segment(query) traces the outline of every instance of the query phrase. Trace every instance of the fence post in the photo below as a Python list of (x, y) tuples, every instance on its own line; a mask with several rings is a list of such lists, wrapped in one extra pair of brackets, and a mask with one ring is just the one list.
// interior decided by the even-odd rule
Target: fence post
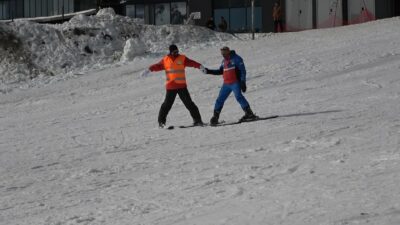
[(62, 0), (62, 20), (64, 23), (64, 0)]
[(256, 39), (255, 38), (255, 34), (254, 21), (254, 0), (251, 0), (251, 15), (252, 31), (252, 40)]

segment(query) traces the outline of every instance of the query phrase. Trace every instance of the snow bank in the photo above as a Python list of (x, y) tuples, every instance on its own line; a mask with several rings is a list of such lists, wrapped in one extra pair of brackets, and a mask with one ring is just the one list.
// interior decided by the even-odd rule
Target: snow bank
[(61, 79), (66, 76), (112, 65), (121, 61), (125, 62), (145, 53), (165, 53), (169, 44), (176, 43), (182, 48), (186, 48), (201, 44), (211, 45), (215, 43), (232, 39), (232, 35), (214, 32), (205, 28), (196, 26), (168, 25), (162, 26), (144, 25), (142, 20), (116, 15), (111, 8), (101, 10), (94, 16), (77, 15), (68, 22), (56, 25), (40, 24), (28, 21), (16, 21), (12, 23), (2, 23), (0, 27), (0, 62), (0, 89), (4, 90), (11, 85), (18, 85), (23, 81), (27, 81), (39, 77), (47, 79), (52, 76)]
[(144, 43), (139, 39), (128, 39), (126, 42), (121, 60), (122, 62), (130, 61), (136, 56), (144, 54), (146, 51), (146, 49)]

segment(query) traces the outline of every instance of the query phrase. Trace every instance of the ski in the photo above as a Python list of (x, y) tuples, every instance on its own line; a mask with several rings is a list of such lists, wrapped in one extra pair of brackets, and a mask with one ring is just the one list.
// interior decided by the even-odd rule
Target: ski
[(195, 124), (189, 125), (180, 125), (179, 128), (184, 128), (199, 127), (204, 127), (210, 125), (207, 123), (203, 123), (203, 125), (193, 125)]
[(175, 125), (166, 126), (160, 129), (174, 130), (177, 127), (183, 129), (187, 128), (202, 127), (217, 127), (224, 126), (235, 125), (243, 123), (266, 120), (277, 118), (280, 116), (276, 115), (272, 115), (274, 116), (261, 117), (257, 117), (256, 119), (241, 121), (242, 120), (231, 122), (221, 121), (216, 124), (205, 123), (202, 125), (197, 125), (191, 124), (192, 125), (187, 125), (173, 126)]
[(192, 125), (194, 124), (188, 125), (184, 125), (176, 126), (172, 125), (161, 127), (159, 128), (161, 129), (170, 130), (174, 130), (176, 127), (181, 128), (187, 128), (198, 127), (202, 127), (209, 126), (209, 124), (207, 123), (202, 124), (204, 125)]
[(272, 115), (274, 116), (261, 117), (257, 117), (256, 119), (241, 121), (241, 120), (233, 122), (227, 122), (220, 124), (213, 125), (216, 127), (221, 126), (238, 125), (236, 124), (247, 123), (252, 122), (265, 120), (274, 119), (280, 117), (277, 115)]
[(171, 125), (169, 126), (159, 126), (159, 129), (173, 130), (175, 127), (176, 126)]
[(171, 130), (175, 128), (176, 127), (172, 125), (170, 126), (168, 126), (164, 129)]
[[(187, 128), (200, 127), (215, 126), (210, 124), (211, 123), (203, 123), (203, 125), (192, 125), (194, 124), (190, 125), (182, 125), (178, 127), (180, 128), (184, 128), (182, 129)], [(221, 121), (217, 124), (221, 124), (225, 123), (225, 121)]]

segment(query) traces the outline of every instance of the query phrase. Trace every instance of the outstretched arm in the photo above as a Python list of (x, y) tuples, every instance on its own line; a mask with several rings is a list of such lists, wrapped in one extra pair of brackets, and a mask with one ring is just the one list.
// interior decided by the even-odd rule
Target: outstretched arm
[(221, 65), (219, 69), (215, 70), (213, 70), (207, 69), (207, 74), (218, 75), (222, 75), (223, 73), (223, 65)]
[(146, 77), (148, 76), (150, 72), (154, 72), (163, 70), (165, 69), (164, 66), (163, 60), (161, 60), (161, 61), (157, 63), (152, 65), (148, 68), (143, 71), (142, 72), (140, 76), (142, 77)]
[(185, 66), (197, 68), (201, 70), (204, 74), (207, 74), (208, 73), (208, 69), (204, 67), (204, 66), (197, 62), (186, 57), (185, 60)]
[(155, 72), (160, 71), (165, 69), (164, 66), (163, 60), (161, 60), (161, 61), (157, 63), (150, 66), (149, 69), (151, 72)]
[(199, 69), (200, 69), (201, 64), (195, 61), (190, 59), (187, 57), (186, 56), (185, 61), (184, 63), (186, 67), (193, 67)]

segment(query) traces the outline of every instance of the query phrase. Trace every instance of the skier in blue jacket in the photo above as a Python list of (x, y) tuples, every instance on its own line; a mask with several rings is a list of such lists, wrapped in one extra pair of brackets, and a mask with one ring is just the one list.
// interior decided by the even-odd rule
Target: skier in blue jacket
[(245, 121), (254, 120), (258, 118), (252, 111), (248, 102), (244, 96), (243, 96), (242, 92), (246, 92), (246, 71), (245, 66), (243, 60), (234, 50), (230, 50), (228, 46), (221, 48), (221, 53), (224, 59), (222, 61), (220, 68), (216, 70), (211, 70), (206, 67), (204, 73), (208, 74), (219, 75), (223, 75), (224, 82), (220, 90), (219, 95), (215, 103), (214, 113), (210, 121), (210, 125), (214, 125), (218, 124), (219, 116), (223, 107), (224, 103), (229, 96), (231, 92), (233, 92), (237, 101), (241, 106), (245, 113), (245, 115), (239, 121)]

